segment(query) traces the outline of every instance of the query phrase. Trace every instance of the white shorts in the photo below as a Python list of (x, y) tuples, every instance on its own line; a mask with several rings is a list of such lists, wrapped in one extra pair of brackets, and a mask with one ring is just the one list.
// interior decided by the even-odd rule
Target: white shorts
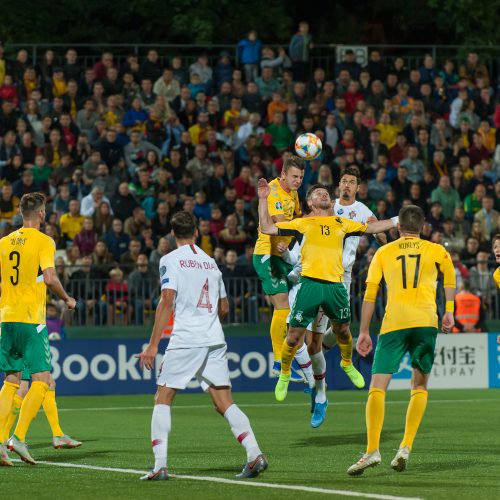
[[(313, 332), (323, 334), (325, 333), (329, 326), (329, 319), (323, 312), (321, 307), (318, 312), (317, 316), (314, 321), (309, 324), (306, 329)], [(299, 289), (299, 285), (294, 285), (289, 292), (289, 300), (290, 310), (291, 310), (297, 294)], [(287, 318), (287, 324), (289, 323), (290, 317), (290, 312)]]
[(206, 392), (209, 386), (222, 387), (231, 387), (227, 357), (226, 354), (227, 348), (226, 344), (216, 346), (166, 350), (161, 366), (157, 381), (157, 386), (164, 386), (175, 389), (184, 390), (192, 379), (196, 378)]

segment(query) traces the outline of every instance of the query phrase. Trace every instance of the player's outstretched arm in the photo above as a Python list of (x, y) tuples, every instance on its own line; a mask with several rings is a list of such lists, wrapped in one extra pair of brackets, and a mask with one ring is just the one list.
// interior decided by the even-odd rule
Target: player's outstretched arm
[(265, 179), (261, 178), (258, 182), (258, 190), (259, 204), (258, 208), (259, 216), (259, 227), (261, 232), (265, 234), (274, 235), (278, 234), (278, 228), (274, 223), (269, 213), (268, 204), (267, 199), (270, 193), (270, 187)]
[(47, 287), (61, 299), (65, 302), (66, 306), (71, 310), (75, 309), (76, 305), (75, 299), (69, 296), (64, 289), (56, 273), (55, 268), (50, 267), (43, 270), (43, 275), (44, 281)]
[[(387, 244), (387, 237), (385, 233), (376, 233), (378, 234), (374, 234), (374, 236), (377, 242), (382, 246), (386, 244)], [(366, 223), (370, 223), (378, 221), (378, 219), (374, 216), (372, 216), (367, 218)]]
[(369, 222), (366, 231), (367, 234), (373, 234), (382, 233), (391, 229), (397, 226), (398, 222), (398, 217), (393, 217), (393, 218), (385, 220)]
[(153, 369), (155, 358), (158, 351), (158, 346), (161, 339), (163, 330), (168, 323), (170, 317), (174, 309), (175, 294), (177, 293), (172, 289), (163, 289), (161, 293), (161, 298), (156, 310), (153, 328), (149, 344), (142, 353), (135, 355), (135, 357), (139, 359), (141, 370), (144, 366), (148, 369)]

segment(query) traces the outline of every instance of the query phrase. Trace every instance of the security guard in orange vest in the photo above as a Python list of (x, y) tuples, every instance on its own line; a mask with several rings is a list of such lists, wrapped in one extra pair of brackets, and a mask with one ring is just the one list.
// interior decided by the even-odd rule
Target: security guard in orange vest
[(470, 290), (470, 285), (469, 280), (464, 279), (460, 291), (455, 298), (455, 327), (453, 328), (453, 332), (478, 332), (482, 331), (481, 327), (484, 317), (484, 311), (482, 306), (480, 297), (474, 294)]

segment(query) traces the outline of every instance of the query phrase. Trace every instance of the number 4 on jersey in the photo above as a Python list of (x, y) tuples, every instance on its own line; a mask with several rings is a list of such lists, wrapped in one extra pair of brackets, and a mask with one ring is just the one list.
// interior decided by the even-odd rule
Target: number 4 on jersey
[(212, 311), (212, 307), (213, 307), (210, 301), (209, 292), (209, 288), (208, 277), (205, 283), (202, 288), (199, 298), (197, 306), (197, 308), (204, 308), (208, 309), (208, 312), (211, 313)]

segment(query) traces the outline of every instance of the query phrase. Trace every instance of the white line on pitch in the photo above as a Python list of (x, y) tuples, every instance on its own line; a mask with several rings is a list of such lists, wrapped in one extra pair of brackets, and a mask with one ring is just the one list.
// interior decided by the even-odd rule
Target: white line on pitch
[[(70, 408), (59, 408), (59, 412), (82, 412), (105, 411), (112, 411), (151, 410), (153, 407), (153, 403), (149, 406), (133, 406), (111, 407)], [(253, 408), (270, 407), (301, 407), (311, 404), (305, 401), (301, 403), (238, 403), (239, 407)], [(485, 398), (483, 399), (466, 399), (444, 400), (429, 400), (427, 404), (471, 403), (488, 402), (498, 402), (498, 399)], [(179, 404), (172, 407), (174, 410), (181, 409), (196, 409), (213, 408), (213, 406), (208, 404), (204, 405), (185, 405)], [(337, 402), (333, 401), (332, 405), (341, 406), (365, 405), (367, 401), (351, 402)], [(409, 404), (406, 399), (401, 401), (385, 401), (389, 405)]]
[[(228, 484), (250, 487), (277, 489), (334, 495), (371, 498), (381, 500), (423, 500), (418, 497), (405, 497), (353, 491), (321, 488), (297, 485), (293, 485), (270, 483), (251, 481), (241, 481), (223, 478), (206, 476), (198, 476), (170, 474), (172, 478)], [(146, 471), (131, 469), (127, 469), (106, 467), (67, 463), (63, 462), (59, 463), (43, 461), (37, 461), (38, 464), (67, 468), (72, 468), (120, 473), (142, 475), (147, 473)], [(18, 458), (13, 462), (22, 462)]]

